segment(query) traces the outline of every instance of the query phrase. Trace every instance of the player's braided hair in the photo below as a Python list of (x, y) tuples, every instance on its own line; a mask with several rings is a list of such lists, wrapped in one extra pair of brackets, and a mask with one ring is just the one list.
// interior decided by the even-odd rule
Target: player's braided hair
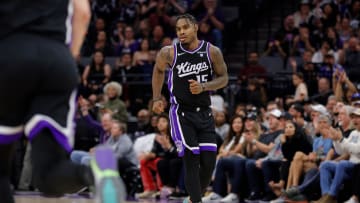
[(190, 22), (194, 24), (197, 24), (197, 21), (193, 15), (186, 13), (184, 14), (178, 15), (176, 18), (176, 22), (177, 24), (178, 20), (182, 19), (186, 19)]

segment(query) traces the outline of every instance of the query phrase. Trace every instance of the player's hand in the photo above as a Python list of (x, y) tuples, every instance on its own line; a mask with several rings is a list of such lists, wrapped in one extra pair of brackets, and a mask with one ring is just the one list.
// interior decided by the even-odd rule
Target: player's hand
[(262, 163), (264, 161), (261, 159), (257, 159), (259, 160), (256, 160), (255, 164), (257, 168), (261, 168), (262, 167)]
[(153, 102), (152, 111), (157, 114), (160, 114), (164, 112), (164, 105), (162, 100), (157, 100)]
[(195, 80), (191, 80), (193, 79), (189, 80), (188, 79), (190, 91), (193, 94), (199, 94), (203, 92), (203, 89), (200, 83)]

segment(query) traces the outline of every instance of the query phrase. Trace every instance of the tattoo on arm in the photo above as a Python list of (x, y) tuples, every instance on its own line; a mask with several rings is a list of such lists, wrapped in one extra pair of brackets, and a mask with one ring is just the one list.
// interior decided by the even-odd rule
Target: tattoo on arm
[(211, 81), (210, 81), (205, 84), (206, 88), (206, 90), (216, 90), (223, 87), (227, 85), (228, 81), (227, 65), (226, 64), (224, 61), (224, 59), (220, 49), (214, 46), (211, 46), (210, 50), (211, 58), (213, 66), (214, 71), (216, 75), (216, 78)]
[(171, 50), (170, 46), (165, 46), (167, 47), (163, 47), (160, 51), (158, 55), (157, 60), (156, 62), (157, 66), (158, 69), (163, 71), (164, 69), (165, 71), (166, 66), (171, 64), (171, 56), (170, 52)]

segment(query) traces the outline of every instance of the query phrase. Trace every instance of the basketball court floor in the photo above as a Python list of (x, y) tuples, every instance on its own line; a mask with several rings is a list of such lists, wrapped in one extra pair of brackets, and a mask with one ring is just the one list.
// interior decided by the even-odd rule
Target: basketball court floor
[[(15, 195), (15, 202), (18, 203), (94, 203), (96, 202), (87, 195), (67, 195), (63, 197), (59, 198), (47, 198), (40, 195), (42, 194), (35, 192), (17, 192)], [(165, 200), (145, 199), (143, 200), (131, 200), (125, 202), (127, 203), (182, 203), (182, 200)]]

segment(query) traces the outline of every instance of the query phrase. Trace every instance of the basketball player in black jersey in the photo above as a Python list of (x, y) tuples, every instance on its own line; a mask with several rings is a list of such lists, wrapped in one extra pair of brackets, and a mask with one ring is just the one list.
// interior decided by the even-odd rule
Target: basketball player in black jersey
[[(53, 196), (60, 196), (66, 193), (76, 192), (83, 187), (93, 185), (94, 177), (97, 184), (97, 195), (99, 202), (112, 203), (118, 203), (121, 194), (117, 192), (120, 183), (114, 179), (119, 179), (116, 169), (116, 162), (112, 159), (105, 160), (101, 157), (111, 155), (111, 151), (104, 149), (97, 150), (92, 164), (93, 172), (87, 167), (75, 164), (69, 161), (69, 156), (74, 140), (74, 118), (76, 103), (76, 88), (78, 82), (74, 57), (79, 54), (90, 17), (90, 10), (87, 0), (0, 0), (0, 7), (0, 112), (0, 203), (14, 203), (9, 179), (11, 162), (14, 151), (14, 142), (24, 134), (29, 138), (32, 146), (31, 157), (32, 161), (34, 186), (46, 195)], [(107, 192), (114, 194), (103, 198), (102, 194)]]
[(153, 112), (160, 113), (164, 111), (164, 107), (160, 97), (166, 68), (170, 67), (168, 78), (168, 88), (170, 92), (170, 101), (171, 105), (169, 113), (171, 124), (172, 137), (177, 147), (179, 156), (183, 156), (184, 165), (186, 170), (185, 177), (185, 184), (192, 203), (201, 202), (201, 197), (210, 182), (211, 176), (215, 165), (217, 146), (215, 137), (214, 122), (210, 105), (210, 99), (209, 92), (226, 86), (228, 82), (227, 67), (224, 61), (221, 51), (213, 45), (205, 41), (200, 41), (197, 37), (198, 26), (194, 17), (188, 14), (177, 16), (176, 23), (176, 34), (180, 42), (172, 46), (163, 47), (160, 51), (157, 57), (153, 73), (152, 83), (153, 91)]

